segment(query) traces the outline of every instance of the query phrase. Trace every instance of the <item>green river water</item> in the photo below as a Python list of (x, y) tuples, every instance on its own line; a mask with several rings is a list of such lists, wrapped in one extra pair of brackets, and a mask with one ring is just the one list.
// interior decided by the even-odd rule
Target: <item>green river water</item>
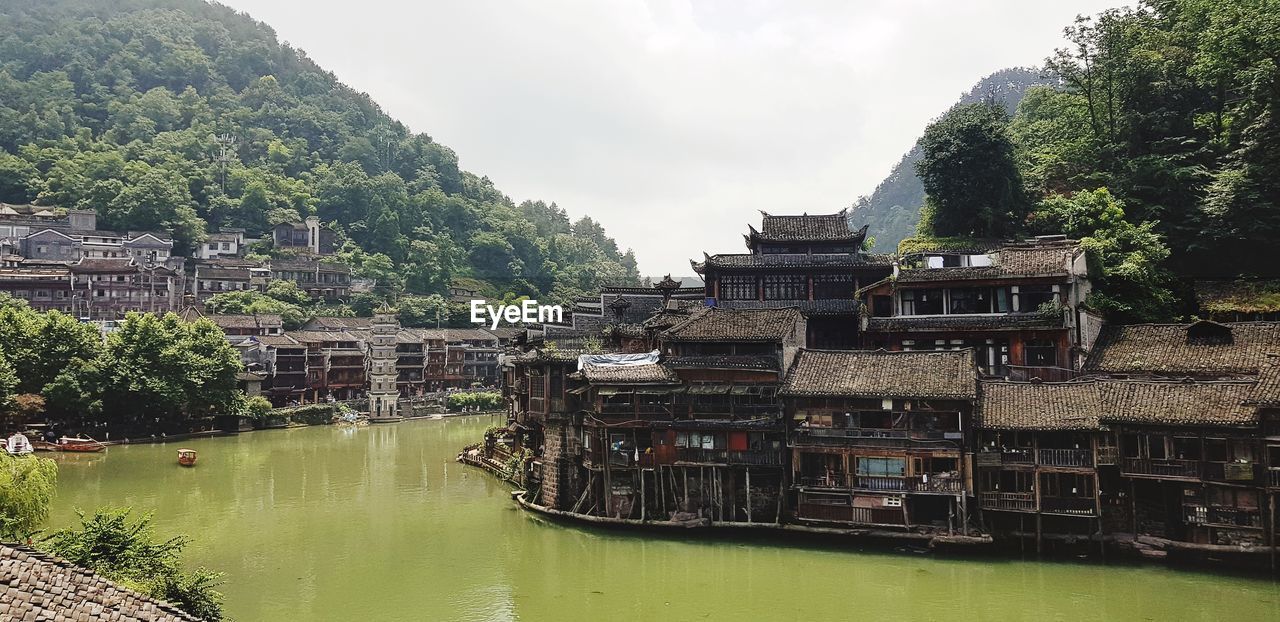
[(176, 465), (176, 443), (112, 447), (105, 454), (61, 456), (59, 492), (50, 522), (55, 527), (75, 522), (74, 509), (113, 505), (152, 513), (161, 535), (190, 534), (187, 561), (226, 572), (227, 611), (239, 622), (325, 620), (949, 620), (1280, 620), (1280, 584), (1264, 579), (1144, 566), (1106, 566), (1086, 563), (958, 559), (827, 547), (813, 542), (793, 545), (732, 539), (701, 540), (585, 529), (548, 522), (514, 508), (506, 486), (479, 470), (453, 462), (456, 451), (499, 420), (489, 417), (467, 417), (350, 429), (320, 427), (260, 432), (180, 443), (199, 450), (199, 465), (191, 470)]

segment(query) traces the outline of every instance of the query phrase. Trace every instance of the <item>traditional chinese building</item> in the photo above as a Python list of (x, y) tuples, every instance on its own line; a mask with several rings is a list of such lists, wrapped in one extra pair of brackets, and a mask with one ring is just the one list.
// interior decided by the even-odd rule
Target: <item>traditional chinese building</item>
[(890, 277), (864, 288), (867, 312), (862, 321), (866, 346), (909, 351), (972, 348), (977, 352), (977, 363), (983, 376), (1019, 379), (1065, 380), (1074, 377), (1102, 325), (1098, 317), (1084, 310), (1083, 303), (1090, 290), (1084, 253), (1076, 242), (1052, 236), (1021, 243), (1008, 243), (959, 249), (931, 250), (899, 258)]
[(889, 256), (869, 254), (862, 249), (868, 227), (850, 229), (846, 209), (834, 214), (773, 216), (764, 212), (760, 231), (751, 226), (745, 237), (748, 253), (706, 255), (702, 262), (691, 261), (693, 268), (705, 281), (704, 295), (708, 305), (732, 309), (796, 307), (808, 317), (806, 341), (813, 347), (847, 349), (858, 345), (858, 304), (855, 293), (858, 289), (887, 277), (893, 269)]
[(791, 422), (791, 487), (794, 498), (794, 519), (806, 524), (871, 527), (967, 534), (969, 530), (968, 483), (972, 477), (969, 455), (972, 412), (977, 390), (972, 349), (940, 352), (890, 352), (802, 350), (788, 373), (782, 392)]

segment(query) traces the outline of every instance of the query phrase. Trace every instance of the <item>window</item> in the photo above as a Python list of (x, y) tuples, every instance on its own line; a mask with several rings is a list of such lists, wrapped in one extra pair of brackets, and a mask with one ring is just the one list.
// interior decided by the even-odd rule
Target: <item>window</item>
[(213, 251), (218, 250), (218, 245), (215, 243), (211, 243), (209, 244), (208, 245), (208, 250)]
[(883, 458), (859, 457), (857, 460), (857, 475), (864, 476), (880, 476), (901, 477), (905, 476), (905, 469), (906, 463), (904, 458)]
[(813, 296), (815, 300), (844, 299), (851, 299), (853, 292), (853, 275), (843, 274), (841, 275), (817, 275), (813, 277)]
[(1025, 357), (1027, 366), (1039, 366), (1048, 367), (1057, 366), (1056, 352), (1057, 350), (1055, 343), (1051, 340), (1035, 339), (1037, 340), (1028, 340), (1025, 345)]
[(901, 291), (902, 314), (907, 316), (918, 315), (939, 315), (943, 313), (943, 293), (941, 289), (909, 289)]
[(230, 250), (230, 243), (228, 242), (222, 242), (221, 245), (221, 250), (225, 251)]
[(991, 308), (991, 293), (983, 287), (973, 289), (953, 289), (950, 293), (950, 314), (964, 314), (989, 313)]
[(1052, 286), (1042, 286), (1021, 286), (1018, 293), (1019, 301), (1019, 310), (1022, 312), (1036, 312), (1043, 304), (1052, 303), (1055, 299), (1055, 294)]
[(756, 277), (748, 275), (728, 275), (720, 277), (720, 298), (727, 300), (753, 300), (758, 299)]
[(764, 280), (764, 299), (769, 300), (804, 300), (808, 298), (807, 278), (803, 275), (765, 275)]

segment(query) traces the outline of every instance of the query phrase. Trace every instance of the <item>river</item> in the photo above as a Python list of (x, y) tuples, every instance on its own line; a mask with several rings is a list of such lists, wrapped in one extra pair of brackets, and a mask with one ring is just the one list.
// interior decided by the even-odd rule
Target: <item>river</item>
[(973, 560), (835, 548), (812, 542), (801, 545), (726, 539), (698, 540), (611, 532), (554, 524), (514, 508), (506, 486), (481, 471), (454, 463), (455, 452), (500, 419), (479, 416), (348, 429), (318, 427), (270, 431), (181, 442), (199, 451), (198, 467), (187, 469), (176, 465), (177, 443), (112, 447), (103, 455), (63, 455), (51, 527), (75, 523), (74, 509), (122, 505), (153, 514), (160, 535), (189, 534), (186, 560), (226, 573), (226, 609), (239, 622), (325, 620), (816, 620), (820, 619), (1231, 620), (1280, 620), (1280, 585), (1270, 580), (1148, 566), (1007, 560)]

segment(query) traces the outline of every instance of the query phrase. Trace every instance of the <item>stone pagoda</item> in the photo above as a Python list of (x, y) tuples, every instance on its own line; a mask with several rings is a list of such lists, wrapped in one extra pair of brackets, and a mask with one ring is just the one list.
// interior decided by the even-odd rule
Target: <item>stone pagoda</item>
[(371, 423), (396, 422), (403, 419), (398, 410), (397, 368), (396, 342), (400, 326), (395, 312), (385, 303), (374, 314), (371, 329), (371, 335), (366, 344), (366, 369), (369, 385), (368, 397), (369, 419)]

